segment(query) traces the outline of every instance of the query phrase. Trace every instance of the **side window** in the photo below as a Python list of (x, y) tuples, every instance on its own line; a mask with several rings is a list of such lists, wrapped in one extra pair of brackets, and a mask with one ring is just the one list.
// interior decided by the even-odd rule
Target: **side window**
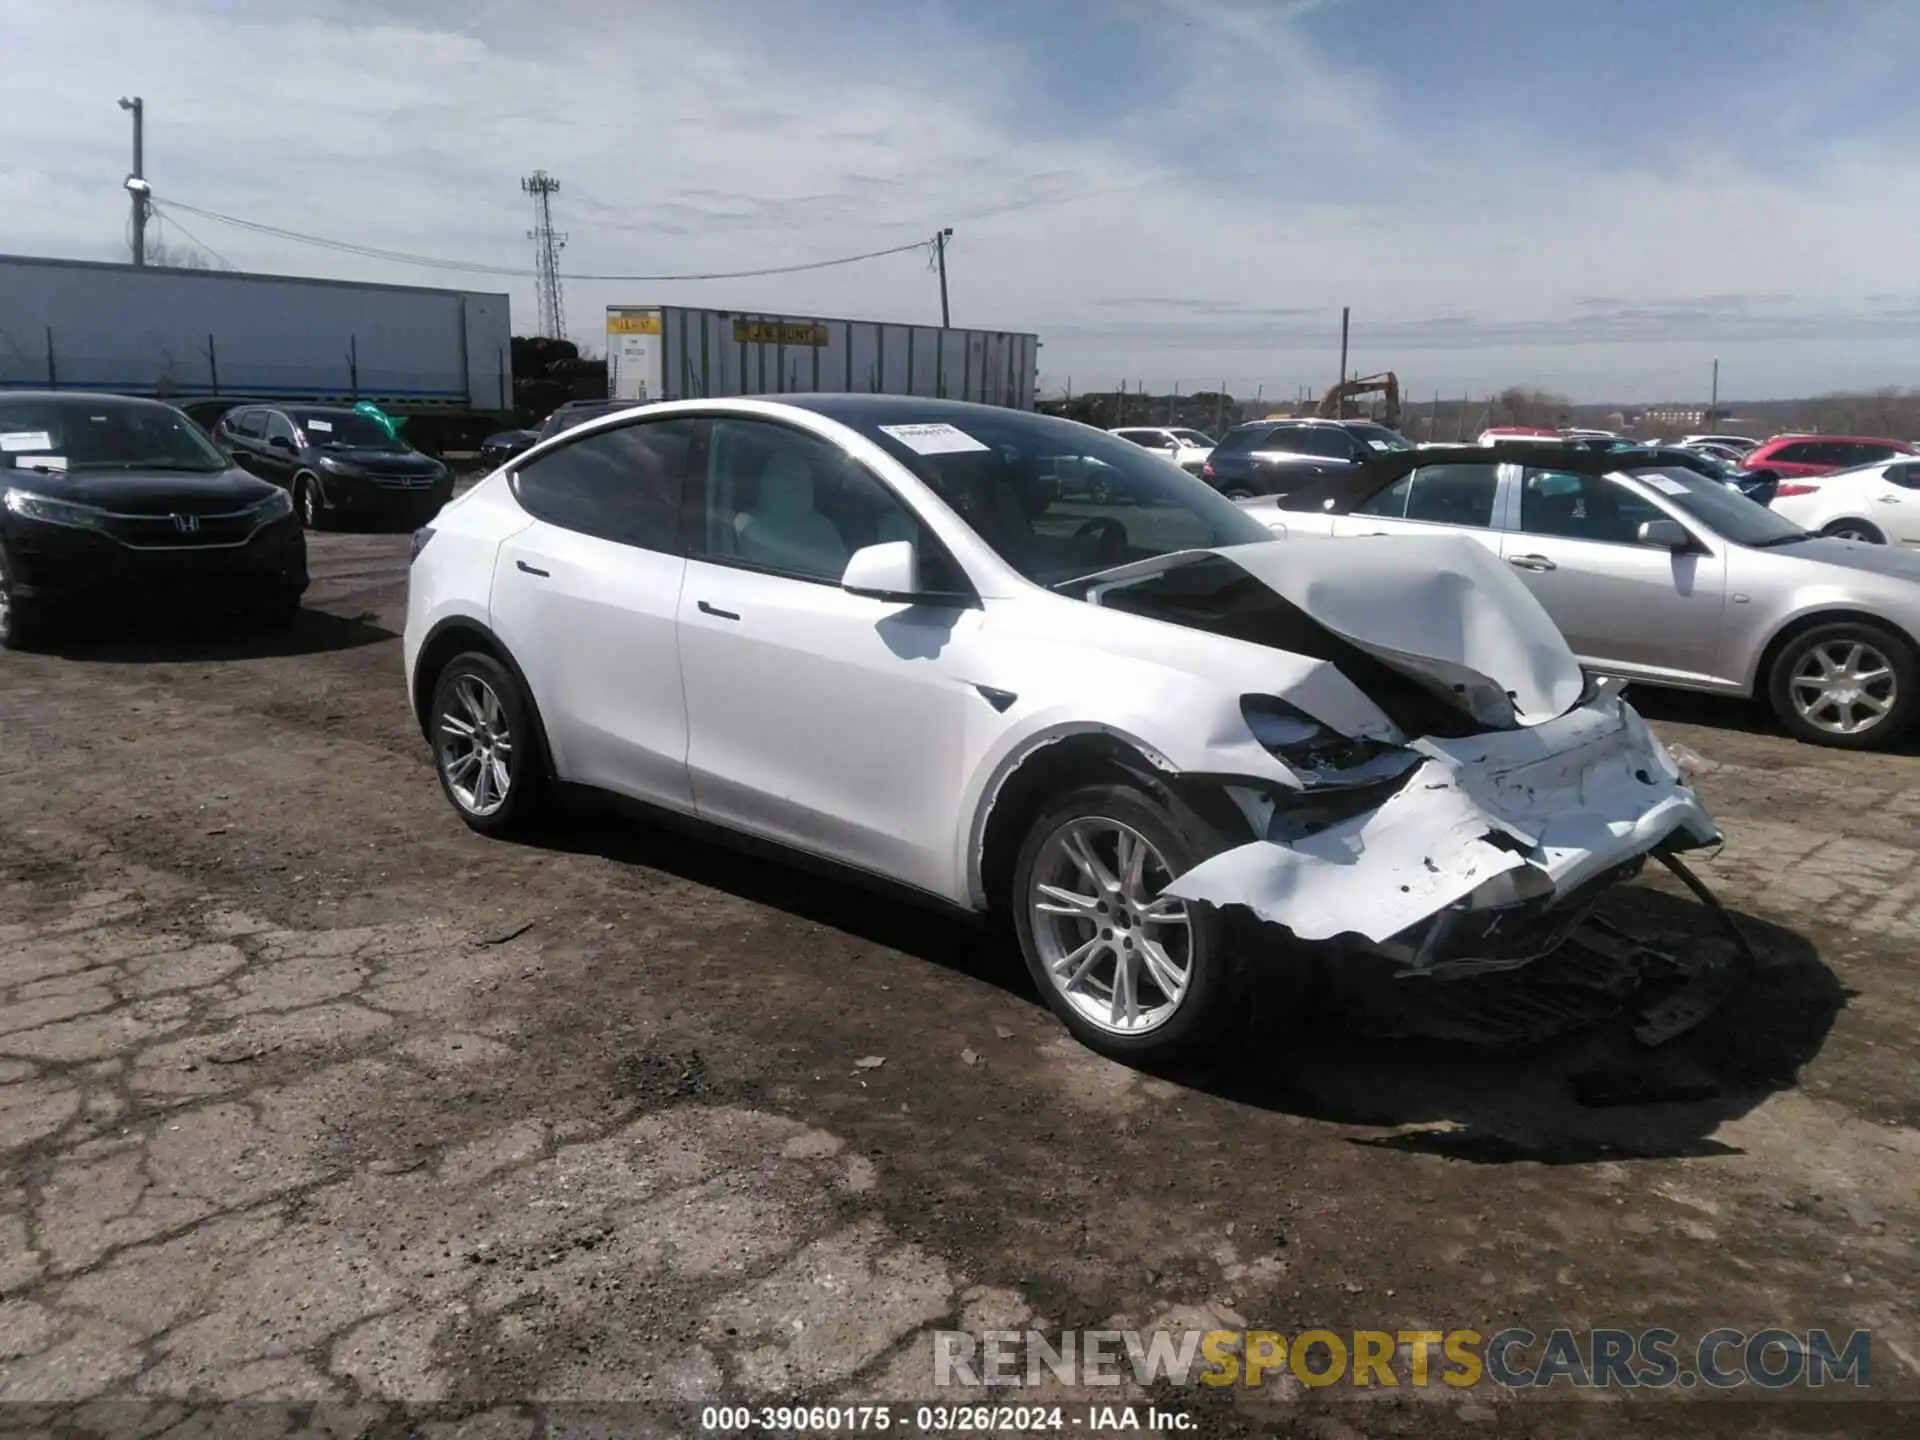
[(264, 412), (265, 420), (265, 435), (268, 441), (283, 439), (290, 444), (297, 444), (295, 433), (289, 420), (278, 412)]
[(1549, 470), (1527, 470), (1523, 484), (1520, 529), (1530, 534), (1609, 543), (1635, 544), (1641, 522), (1669, 518), (1663, 510), (1602, 476)]
[(1293, 453), (1314, 453), (1307, 449), (1305, 427), (1281, 427), (1269, 432), (1249, 448), (1259, 450)]
[(257, 409), (248, 409), (240, 412), (238, 426), (240, 433), (255, 439), (263, 438), (265, 431), (265, 412)]
[(1493, 465), (1460, 464), (1421, 467), (1404, 476), (1354, 509), (1356, 513), (1388, 518), (1402, 518), (1438, 524), (1490, 529), (1498, 487), (1498, 468)]
[(1845, 462), (1849, 465), (1863, 465), (1889, 459), (1900, 453), (1888, 446), (1873, 444), (1849, 444), (1842, 447), (1847, 453), (1849, 459)]
[(1150, 433), (1137, 430), (1119, 432), (1121, 438), (1143, 448), (1151, 448), (1158, 443), (1159, 437)]
[(1356, 442), (1346, 432), (1328, 427), (1313, 427), (1302, 431), (1301, 442), (1297, 447), (1302, 453), (1318, 457), (1346, 460), (1353, 458), (1356, 452)]
[(1816, 451), (1821, 448), (1810, 442), (1795, 442), (1783, 446), (1774, 452), (1769, 458), (1785, 463), (1822, 463), (1814, 458)]
[(705, 556), (808, 579), (838, 583), (853, 552), (870, 545), (903, 540), (913, 542), (920, 556), (922, 582), (929, 591), (962, 593), (971, 587), (943, 547), (891, 490), (835, 445), (811, 435), (768, 422), (722, 419), (714, 421), (698, 547)]
[(1889, 466), (1883, 473), (1885, 480), (1889, 483), (1905, 488), (1920, 489), (1920, 462), (1909, 462)]
[(679, 553), (679, 520), (689, 459), (701, 422), (690, 418), (638, 423), (594, 434), (542, 456), (518, 469), (513, 484), (521, 505), (536, 518), (569, 530), (651, 550)]

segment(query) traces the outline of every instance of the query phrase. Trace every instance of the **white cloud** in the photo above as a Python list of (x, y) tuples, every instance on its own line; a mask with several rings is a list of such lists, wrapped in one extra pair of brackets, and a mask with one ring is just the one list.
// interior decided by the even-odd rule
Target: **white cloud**
[[(625, 273), (752, 268), (880, 248), (954, 224), (951, 285), (956, 323), (1039, 330), (1048, 382), (1107, 387), (1121, 378), (1287, 390), (1332, 378), (1341, 304), (1355, 307), (1355, 365), (1396, 368), (1417, 391), (1536, 382), (1623, 400), (1698, 389), (1717, 353), (1729, 388), (1743, 395), (1910, 379), (1920, 328), (1911, 296), (1906, 238), (1920, 214), (1920, 158), (1896, 137), (1829, 144), (1781, 179), (1737, 150), (1687, 140), (1601, 167), (1519, 132), (1414, 134), (1392, 120), (1385, 79), (1328, 64), (1292, 16), (1338, 23), (1342, 5), (1156, 0), (1164, 41), (1127, 72), (1089, 77), (1067, 56), (1024, 56), (929, 6), (847, 42), (804, 5), (372, 4), (348, 0), (155, 6), (136, 0), (0, 0), (0, 33), (15, 61), (0, 103), (0, 249), (105, 258), (123, 254), (127, 125), (113, 98), (137, 91), (148, 101), (148, 172), (160, 196), (360, 243), (514, 266), (531, 263), (520, 176), (542, 167), (562, 178), (555, 208), (570, 270)], [(699, 285), (568, 285), (571, 328), (589, 335), (605, 303), (663, 301), (932, 320), (939, 310), (933, 279), (913, 255), (806, 275)], [(334, 255), (189, 219), (194, 233), (244, 268), (509, 289), (524, 328), (535, 314), (530, 281), (478, 281)], [(1042, 126), (1040, 85), (1059, 86), (1055, 114), (1089, 92), (1108, 102), (1111, 122)], [(1731, 310), (1688, 297), (1785, 296)]]

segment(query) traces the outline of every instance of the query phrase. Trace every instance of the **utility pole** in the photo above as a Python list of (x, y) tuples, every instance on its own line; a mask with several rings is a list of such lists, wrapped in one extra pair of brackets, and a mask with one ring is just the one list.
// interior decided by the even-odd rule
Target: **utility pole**
[(935, 254), (938, 269), (942, 319), (941, 324), (943, 329), (950, 328), (950, 319), (946, 263), (946, 244), (953, 234), (951, 226), (937, 232), (934, 238)]
[(555, 232), (552, 226), (550, 196), (560, 190), (560, 182), (543, 170), (538, 170), (521, 181), (523, 192), (533, 197), (536, 225), (527, 235), (535, 244), (541, 334), (554, 339), (565, 339), (561, 284), (558, 269), (558, 256), (566, 241), (566, 236)]
[(1706, 428), (1710, 432), (1715, 430), (1718, 424), (1718, 389), (1719, 363), (1716, 357), (1712, 364), (1712, 384), (1710, 405), (1708, 410)]
[(1339, 385), (1336, 389), (1336, 419), (1344, 419), (1345, 396), (1343, 387), (1347, 378), (1347, 368), (1349, 341), (1350, 307), (1343, 307), (1342, 318), (1340, 366), (1337, 378)]
[(131, 243), (132, 263), (136, 266), (145, 266), (145, 247), (144, 236), (150, 190), (144, 179), (143, 128), (144, 111), (142, 97), (120, 97), (119, 107), (132, 114), (132, 169), (126, 183), (131, 199)]

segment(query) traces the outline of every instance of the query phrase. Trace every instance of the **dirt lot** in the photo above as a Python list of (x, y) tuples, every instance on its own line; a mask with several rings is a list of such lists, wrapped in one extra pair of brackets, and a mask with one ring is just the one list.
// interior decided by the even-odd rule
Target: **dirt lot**
[[(326, 1400), (312, 1421), (347, 1434), (382, 1402), (446, 1402), (490, 1435), (587, 1423), (567, 1402), (650, 1401), (594, 1420), (632, 1433), (693, 1434), (685, 1402), (929, 1398), (931, 1331), (961, 1326), (1415, 1329), (1643, 1326), (1873, 1330), (1871, 1399), (1702, 1403), (1701, 1395), (1267, 1387), (1159, 1395), (1209, 1435), (1611, 1434), (1631, 1418), (1640, 1432), (1897, 1434), (1920, 1387), (1920, 985), (1914, 977), (1920, 758), (1823, 754), (1776, 737), (1739, 707), (1647, 700), (1657, 728), (1716, 763), (1700, 782), (1730, 841), (1699, 868), (1749, 929), (1764, 965), (1752, 989), (1704, 1030), (1648, 1056), (1616, 1024), (1519, 1056), (1367, 1036), (1324, 1016), (1299, 1039), (1208, 1073), (1154, 1079), (1097, 1060), (1068, 1041), (1008, 958), (953, 921), (702, 842), (583, 816), (525, 847), (470, 836), (439, 796), (400, 686), (403, 536), (317, 537), (311, 610), (290, 636), (156, 634), (0, 664), (0, 1398)], [(1665, 879), (1635, 886), (1612, 912), (1629, 929), (1712, 945), (1711, 918)], [(1574, 1077), (1599, 1069), (1645, 1086), (1646, 1104), (1582, 1105)]]

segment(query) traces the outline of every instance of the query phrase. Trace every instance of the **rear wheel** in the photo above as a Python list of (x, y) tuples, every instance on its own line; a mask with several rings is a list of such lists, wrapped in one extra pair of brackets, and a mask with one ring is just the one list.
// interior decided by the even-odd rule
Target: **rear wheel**
[(501, 835), (523, 828), (538, 810), (542, 778), (529, 702), (512, 673), (495, 657), (478, 651), (458, 654), (444, 667), (434, 685), (430, 713), (430, 731), (436, 769), (444, 793), (465, 822), (479, 833)]
[(1255, 498), (1254, 492), (1244, 487), (1234, 487), (1223, 491), (1224, 496), (1230, 500), (1239, 501)]
[(1790, 640), (1775, 659), (1769, 677), (1769, 699), (1778, 718), (1789, 732), (1805, 742), (1837, 748), (1876, 749), (1895, 742), (1909, 727), (1915, 707), (1916, 661), (1912, 647), (1903, 639), (1876, 626), (1855, 622), (1837, 622), (1808, 630)]
[(1878, 545), (1887, 543), (1884, 534), (1871, 523), (1858, 519), (1846, 518), (1831, 522), (1820, 531), (1822, 536), (1851, 540)]
[(1046, 1003), (1083, 1045), (1126, 1063), (1165, 1063), (1230, 1046), (1240, 1033), (1248, 993), (1235, 926), (1214, 908), (1162, 896), (1174, 877), (1235, 842), (1189, 812), (1181, 814), (1156, 795), (1130, 784), (1106, 784), (1077, 789), (1046, 808), (1033, 824), (1017, 859), (1010, 903), (1023, 957)]

